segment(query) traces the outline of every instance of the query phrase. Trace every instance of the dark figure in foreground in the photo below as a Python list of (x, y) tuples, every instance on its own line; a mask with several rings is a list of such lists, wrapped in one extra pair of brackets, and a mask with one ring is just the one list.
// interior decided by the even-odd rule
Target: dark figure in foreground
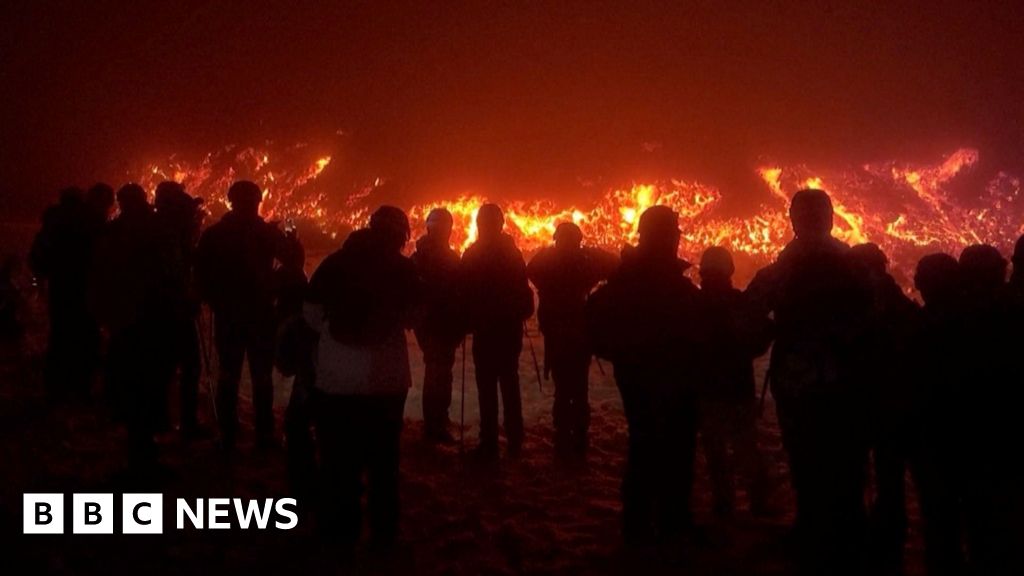
[(685, 535), (692, 523), (689, 502), (692, 490), (696, 437), (696, 391), (702, 359), (701, 338), (707, 332), (698, 290), (682, 273), (690, 265), (677, 257), (680, 234), (677, 214), (666, 206), (648, 208), (639, 219), (639, 246), (624, 248), (621, 264), (605, 285), (591, 295), (586, 308), (588, 332), (596, 354), (613, 362), (615, 380), (621, 393), (629, 434), (627, 465), (622, 487), (624, 539), (631, 544), (648, 542), (655, 538), (671, 540)]
[(960, 268), (956, 259), (947, 254), (932, 254), (921, 259), (917, 265), (914, 281), (924, 303), (921, 311), (918, 334), (913, 343), (912, 363), (917, 373), (912, 381), (914, 390), (911, 424), (916, 432), (911, 453), (911, 464), (919, 494), (924, 531), (926, 569), (929, 575), (960, 575), (965, 564), (962, 551), (962, 520), (964, 513), (962, 498), (965, 474), (966, 427), (961, 415), (961, 403), (966, 387), (966, 363), (962, 353), (965, 339), (969, 337), (964, 331), (963, 284)]
[(99, 317), (109, 334), (107, 389), (114, 402), (115, 414), (128, 426), (129, 464), (134, 473), (145, 475), (153, 470), (158, 456), (153, 436), (165, 426), (167, 413), (165, 367), (173, 361), (171, 335), (176, 319), (176, 306), (182, 297), (182, 263), (177, 244), (160, 230), (144, 189), (135, 184), (127, 184), (117, 192), (120, 214), (110, 225), (97, 247), (95, 272), (92, 298)]
[(258, 185), (248, 181), (238, 181), (231, 186), (228, 193), (231, 210), (203, 233), (199, 243), (196, 260), (196, 274), (203, 299), (209, 303), (214, 316), (215, 343), (219, 359), (219, 369), (216, 405), (221, 435), (225, 448), (230, 449), (234, 446), (238, 427), (237, 400), (243, 362), (247, 356), (251, 377), (257, 444), (264, 448), (273, 444), (273, 403), (272, 376), (275, 330), (274, 297), (274, 261), (279, 259), (286, 243), (284, 235), (275, 225), (264, 221), (257, 212), (263, 195)]
[(861, 560), (865, 514), (863, 497), (866, 455), (864, 394), (852, 368), (854, 344), (860, 342), (871, 296), (853, 267), (847, 246), (830, 235), (833, 223), (833, 207), (827, 194), (820, 190), (801, 190), (791, 200), (790, 215), (795, 235), (773, 264), (759, 271), (747, 290), (754, 302), (773, 312), (777, 331), (770, 364), (771, 386), (797, 499), (796, 531), (801, 569), (810, 574), (857, 573)]
[(449, 430), (449, 410), (452, 398), (453, 370), (456, 358), (456, 349), (464, 337), (457, 291), (460, 256), (449, 246), (453, 223), (452, 215), (444, 208), (431, 210), (426, 220), (427, 233), (416, 242), (416, 250), (412, 257), (421, 280), (424, 292), (423, 315), (415, 327), (416, 339), (423, 353), (424, 369), (423, 398), (424, 437), (427, 441), (450, 445), (454, 440)]
[(356, 545), (361, 531), (362, 472), (367, 471), (371, 536), (374, 546), (387, 547), (396, 542), (398, 534), (399, 502), (399, 454), (404, 405), (411, 379), (405, 329), (411, 327), (419, 289), (415, 265), (400, 253), (409, 237), (409, 224), (404, 212), (386, 205), (372, 215), (369, 227), (352, 233), (341, 249), (326, 258), (311, 278), (306, 320), (319, 335), (313, 407), (321, 459), (321, 500), (316, 522), (322, 535), (349, 547)]
[(180, 427), (179, 431), (184, 441), (195, 439), (200, 433), (198, 414), (198, 398), (201, 369), (201, 356), (197, 322), (200, 311), (200, 301), (193, 277), (195, 253), (204, 214), (200, 207), (203, 200), (189, 196), (181, 184), (171, 181), (159, 183), (155, 195), (156, 223), (160, 232), (177, 245), (177, 253), (183, 259), (178, 270), (182, 276), (174, 280), (180, 287), (180, 299), (174, 303), (173, 326), (168, 336), (170, 347), (165, 377), (170, 384), (179, 368)]
[(99, 361), (100, 334), (96, 319), (89, 307), (88, 299), (90, 270), (95, 244), (107, 220), (99, 223), (80, 189), (69, 188), (61, 191), (59, 202), (44, 211), (41, 228), (33, 242), (29, 258), (29, 266), (36, 279), (45, 284), (50, 325), (44, 376), (48, 398), (52, 400), (88, 397)]
[(1019, 406), (1021, 381), (1013, 379), (1017, 367), (1013, 364), (1021, 352), (1012, 346), (1014, 334), (1018, 334), (1022, 326), (1013, 324), (1013, 314), (1006, 284), (1006, 261), (993, 246), (973, 245), (964, 249), (959, 260), (964, 285), (965, 311), (964, 331), (971, 336), (964, 340), (963, 357), (967, 363), (964, 393), (961, 399), (961, 416), (965, 424), (966, 458), (961, 464), (966, 473), (965, 490), (967, 546), (970, 569), (979, 574), (1016, 574), (1021, 572), (1019, 542), (1013, 538), (1019, 531), (1014, 501), (1021, 488), (1019, 467), (1009, 455), (1020, 451)]
[[(702, 303), (716, 322), (711, 326), (706, 378), (701, 390), (700, 417), (701, 437), (707, 460), (714, 498), (713, 510), (718, 517), (730, 517), (735, 509), (735, 480), (737, 466), (749, 484), (750, 510), (755, 515), (769, 515), (771, 490), (768, 468), (758, 447), (756, 422), (757, 416), (756, 388), (753, 361), (768, 351), (771, 340), (772, 323), (766, 316), (757, 313), (743, 292), (733, 287), (732, 278), (735, 268), (731, 254), (725, 248), (713, 247), (706, 250), (702, 256), (699, 269)], [(730, 445), (733, 456), (728, 455)]]
[(316, 460), (315, 447), (311, 430), (312, 420), (310, 397), (315, 379), (315, 367), (313, 363), (313, 354), (316, 343), (316, 333), (309, 328), (303, 317), (304, 303), (308, 293), (308, 280), (304, 272), (305, 251), (294, 230), (288, 230), (286, 234), (286, 246), (281, 258), (281, 265), (275, 272), (277, 347), (275, 355), (275, 365), (284, 376), (293, 378), (292, 389), (284, 419), (289, 485), (292, 494), (302, 503), (314, 497)]
[(485, 204), (479, 209), (477, 217), (478, 240), (466, 250), (461, 264), (459, 294), (467, 315), (468, 327), (473, 335), (472, 352), (475, 366), (481, 416), (480, 439), (477, 455), (489, 460), (498, 455), (498, 391), (500, 387), (508, 452), (515, 457), (520, 453), (524, 436), (519, 377), (519, 357), (521, 353), (524, 323), (534, 311), (533, 294), (528, 282), (525, 263), (511, 236), (503, 233), (504, 217), (500, 208), (493, 204)]
[(854, 365), (858, 372), (855, 378), (866, 394), (869, 409), (865, 416), (869, 422), (868, 439), (874, 460), (875, 494), (870, 520), (872, 552), (876, 560), (890, 567), (901, 567), (907, 528), (905, 482), (913, 440), (913, 425), (912, 413), (914, 368), (908, 360), (918, 320), (918, 308), (887, 271), (888, 259), (877, 245), (868, 243), (855, 246), (849, 251), (857, 274), (865, 280), (871, 299), (862, 340), (856, 344), (858, 360)]
[(587, 450), (590, 413), (588, 394), (588, 377), (591, 353), (587, 342), (585, 308), (587, 298), (596, 285), (610, 274), (616, 265), (615, 257), (600, 250), (582, 247), (583, 235), (579, 227), (572, 223), (561, 223), (554, 233), (554, 246), (542, 249), (533, 258), (527, 268), (528, 275), (538, 292), (538, 319), (540, 329), (544, 336), (545, 377), (549, 371), (555, 383), (555, 397), (553, 413), (556, 453), (562, 456), (582, 456)]

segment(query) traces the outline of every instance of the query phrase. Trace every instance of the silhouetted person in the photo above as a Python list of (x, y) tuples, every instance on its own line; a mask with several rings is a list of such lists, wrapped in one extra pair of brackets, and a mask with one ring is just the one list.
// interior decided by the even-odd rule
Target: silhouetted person
[(1017, 298), (1024, 296), (1024, 234), (1016, 241), (1012, 259), (1013, 268), (1009, 284), (1011, 290)]
[(416, 250), (412, 257), (420, 277), (424, 292), (423, 316), (417, 323), (415, 330), (417, 341), (423, 353), (424, 369), (423, 393), (422, 397), (425, 440), (446, 444), (454, 442), (449, 429), (449, 409), (452, 398), (453, 371), (457, 348), (464, 335), (461, 308), (457, 292), (457, 286), (460, 260), (458, 254), (449, 246), (453, 223), (451, 214), (443, 208), (431, 210), (426, 220), (427, 233), (416, 242)]
[(553, 412), (556, 453), (562, 456), (583, 455), (587, 449), (590, 414), (588, 395), (588, 380), (591, 354), (587, 340), (585, 307), (587, 297), (599, 282), (607, 278), (617, 265), (616, 259), (611, 255), (597, 249), (582, 247), (583, 233), (574, 223), (562, 223), (555, 229), (554, 246), (543, 248), (532, 259), (527, 268), (528, 275), (538, 292), (538, 319), (540, 329), (544, 336), (544, 352), (545, 374), (550, 373), (555, 385), (555, 398)]
[(522, 343), (524, 321), (534, 313), (533, 294), (528, 282), (525, 263), (511, 236), (503, 233), (504, 217), (500, 208), (493, 204), (485, 204), (477, 211), (478, 240), (464, 253), (460, 269), (460, 299), (467, 315), (468, 329), (474, 335), (472, 348), (480, 406), (480, 443), (476, 455), (486, 458), (496, 457), (498, 449), (498, 393), (499, 385), (504, 409), (504, 424), (509, 454), (515, 456), (520, 452), (524, 436), (518, 367)]
[(34, 276), (45, 285), (48, 306), (49, 328), (44, 376), (48, 398), (58, 400), (72, 397), (81, 399), (88, 396), (99, 360), (100, 333), (96, 320), (88, 305), (88, 288), (92, 256), (98, 232), (85, 201), (83, 192), (78, 187), (61, 190), (59, 202), (44, 212), (41, 229), (34, 238), (29, 259), (29, 266)]
[(304, 271), (305, 251), (294, 230), (286, 232), (287, 244), (281, 256), (281, 266), (275, 271), (277, 336), (276, 366), (283, 375), (293, 377), (292, 389), (284, 419), (290, 492), (301, 502), (312, 502), (311, 498), (315, 497), (315, 476), (316, 462), (315, 445), (311, 431), (312, 421), (310, 396), (315, 378), (315, 368), (313, 358), (316, 342), (316, 333), (309, 328), (303, 317), (303, 308), (308, 292), (308, 280)]
[(857, 274), (865, 281), (872, 297), (861, 341), (857, 346), (856, 377), (867, 395), (870, 446), (873, 453), (876, 497), (871, 512), (871, 537), (876, 559), (890, 566), (897, 567), (902, 565), (907, 526), (905, 491), (905, 482), (912, 441), (913, 364), (908, 361), (919, 315), (917, 306), (904, 292), (887, 270), (888, 259), (878, 246), (870, 242), (852, 247), (850, 253)]
[(1021, 352), (1012, 346), (1012, 335), (1020, 333), (1021, 325), (1014, 325), (1006, 281), (1007, 262), (993, 246), (973, 245), (964, 249), (959, 260), (965, 291), (965, 332), (971, 336), (963, 341), (968, 372), (961, 413), (966, 423), (966, 500), (968, 556), (971, 569), (980, 574), (1008, 574), (1021, 572), (1018, 544), (1014, 537), (1020, 518), (1014, 516), (1014, 501), (1021, 489), (1019, 467), (1008, 455), (1019, 451), (1020, 380), (1013, 380), (1015, 362)]
[(315, 396), (312, 400), (321, 459), (322, 493), (317, 520), (320, 533), (350, 548), (358, 541), (361, 530), (362, 473), (367, 471), (371, 537), (375, 546), (390, 546), (398, 536), (399, 502), (399, 453), (404, 405), (411, 379), (405, 329), (411, 327), (420, 288), (414, 264), (400, 253), (410, 234), (406, 215), (396, 207), (382, 206), (371, 217), (369, 227), (352, 233), (340, 249), (326, 258), (312, 276), (305, 317), (310, 326), (320, 334), (316, 358)]
[(274, 307), (274, 263), (280, 256), (285, 244), (285, 236), (275, 225), (264, 221), (258, 212), (263, 193), (255, 183), (239, 180), (230, 187), (228, 194), (231, 210), (202, 234), (197, 251), (196, 272), (201, 294), (211, 307), (214, 317), (215, 343), (219, 359), (219, 372), (216, 405), (222, 439), (226, 448), (234, 447), (238, 425), (237, 406), (238, 389), (243, 362), (247, 357), (251, 376), (257, 445), (264, 448), (273, 444), (273, 400), (272, 375), (275, 331), (276, 327)]
[(919, 494), (925, 546), (925, 561), (928, 575), (960, 575), (964, 565), (962, 546), (964, 508), (962, 499), (966, 474), (966, 429), (961, 406), (967, 385), (967, 365), (964, 356), (964, 341), (972, 336), (964, 331), (964, 304), (963, 281), (959, 264), (951, 255), (938, 253), (923, 257), (917, 264), (914, 281), (924, 303), (911, 358), (915, 372), (911, 422), (917, 431), (910, 457)]
[(198, 414), (198, 396), (201, 371), (201, 356), (197, 320), (202, 306), (194, 278), (195, 253), (204, 214), (200, 207), (202, 200), (189, 195), (181, 184), (169, 180), (157, 185), (155, 196), (156, 224), (167, 238), (176, 244), (178, 253), (182, 261), (178, 269), (180, 276), (174, 279), (177, 293), (173, 303), (174, 309), (173, 325), (169, 335), (170, 353), (165, 375), (169, 385), (178, 371), (180, 426), (180, 433), (185, 440), (195, 439), (200, 433)]
[(696, 438), (696, 387), (700, 377), (706, 325), (697, 288), (682, 274), (690, 265), (677, 257), (680, 234), (677, 214), (666, 206), (648, 208), (640, 217), (638, 246), (623, 249), (621, 263), (606, 284), (591, 294), (586, 308), (588, 331), (596, 355), (611, 360), (627, 421), (629, 438), (627, 464), (622, 487), (623, 509), (623, 534), (627, 543), (645, 543), (653, 538), (672, 539), (684, 535), (692, 523), (690, 508)]
[(707, 331), (709, 336), (706, 379), (701, 389), (700, 428), (714, 499), (713, 510), (717, 516), (730, 517), (735, 509), (735, 475), (738, 470), (748, 482), (751, 512), (758, 516), (771, 513), (771, 483), (767, 465), (758, 448), (756, 420), (757, 414), (753, 360), (767, 352), (771, 339), (772, 324), (766, 315), (760, 314), (741, 291), (733, 287), (732, 280), (735, 268), (731, 254), (725, 248), (711, 247), (703, 253), (699, 267), (702, 303), (708, 310), (708, 316), (714, 320)]
[(870, 293), (853, 267), (847, 246), (831, 236), (833, 213), (830, 197), (821, 190), (801, 190), (791, 199), (790, 214), (795, 236), (773, 264), (759, 271), (747, 291), (753, 300), (774, 313), (776, 336), (770, 363), (771, 386), (797, 499), (797, 531), (802, 569), (812, 574), (857, 572), (863, 543), (864, 515), (864, 475), (866, 456), (865, 421), (865, 395), (862, 384), (856, 381), (854, 368), (855, 346), (860, 341), (870, 304)]
[(157, 452), (153, 437), (166, 422), (166, 392), (165, 367), (172, 356), (170, 335), (176, 314), (174, 306), (179, 296), (177, 282), (181, 274), (178, 247), (159, 227), (145, 191), (138, 184), (128, 184), (118, 190), (119, 216), (112, 221), (96, 249), (96, 266), (92, 296), (98, 315), (109, 334), (107, 386), (115, 401), (116, 414), (127, 424), (130, 468), (137, 473), (148, 473), (156, 463)]
[(94, 233), (99, 233), (102, 228), (110, 221), (115, 203), (115, 194), (113, 188), (109, 185), (105, 183), (96, 183), (87, 191), (85, 197), (87, 213), (90, 220), (90, 225)]

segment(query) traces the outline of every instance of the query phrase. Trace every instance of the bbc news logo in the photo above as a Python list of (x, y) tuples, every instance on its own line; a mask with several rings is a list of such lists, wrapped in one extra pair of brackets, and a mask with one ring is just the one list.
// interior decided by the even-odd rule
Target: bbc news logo
[[(175, 501), (175, 528), (183, 531), (188, 525), (193, 529), (269, 529), (291, 530), (297, 526), (296, 500), (292, 498), (251, 500), (236, 498), (199, 498), (192, 501), (179, 497)], [(115, 516), (114, 495), (102, 493), (72, 494), (71, 517), (71, 533), (76, 534), (113, 534), (115, 529)], [(164, 528), (163, 495), (156, 493), (128, 493), (121, 496), (120, 529), (122, 534), (162, 534)], [(25, 493), (23, 497), (23, 534), (63, 534), (65, 530), (65, 495), (60, 493)]]

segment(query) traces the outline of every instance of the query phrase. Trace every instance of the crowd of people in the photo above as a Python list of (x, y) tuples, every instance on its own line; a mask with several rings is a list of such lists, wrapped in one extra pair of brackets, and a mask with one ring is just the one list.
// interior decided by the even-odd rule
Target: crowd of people
[(795, 542), (799, 564), (809, 574), (857, 573), (868, 559), (899, 566), (907, 534), (905, 487), (909, 472), (919, 498), (928, 574), (1011, 574), (1021, 536), (1017, 413), (1024, 365), (1015, 354), (1024, 342), (1024, 237), (1017, 242), (1009, 281), (1007, 260), (991, 245), (968, 246), (958, 257), (936, 253), (920, 260), (913, 280), (923, 305), (908, 297), (887, 271), (887, 256), (873, 243), (850, 247), (831, 236), (834, 211), (824, 191), (800, 190), (790, 203), (794, 240), (742, 290), (732, 286), (735, 266), (728, 250), (710, 246), (700, 259), (696, 285), (684, 273), (691, 265), (679, 258), (680, 217), (667, 206), (651, 206), (639, 218), (638, 242), (616, 255), (587, 246), (578, 226), (563, 222), (554, 233), (554, 244), (525, 261), (495, 204), (482, 205), (476, 217), (478, 238), (461, 256), (450, 246), (453, 218), (443, 207), (431, 212), (411, 258), (403, 255), (413, 233), (403, 210), (383, 205), (306, 279), (304, 250), (296, 235), (260, 218), (260, 187), (242, 180), (229, 189), (230, 212), (204, 230), (202, 202), (171, 181), (157, 187), (153, 204), (139, 185), (66, 190), (45, 214), (30, 255), (31, 270), (47, 286), (50, 327), (44, 382), (53, 401), (87, 396), (99, 369), (112, 409), (128, 429), (130, 468), (145, 472), (159, 461), (153, 434), (168, 429), (167, 389), (180, 386), (180, 432), (187, 441), (209, 434), (198, 418), (199, 381), (203, 363), (196, 321), (204, 303), (212, 313), (217, 364), (215, 407), (217, 434), (224, 451), (236, 450), (238, 388), (246, 358), (251, 376), (256, 447), (276, 445), (272, 369), (295, 378), (284, 426), (290, 484), (298, 496), (314, 501), (318, 531), (329, 541), (350, 549), (360, 539), (363, 474), (367, 473), (371, 542), (385, 548), (398, 540), (400, 440), (407, 392), (412, 385), (407, 331), (412, 331), (424, 356), (423, 427), (425, 441), (455, 444), (450, 414), (456, 357), (469, 338), (480, 407), (479, 442), (470, 457), (492, 464), (500, 460), (499, 397), (507, 458), (520, 456), (525, 438), (518, 372), (526, 322), (535, 312), (544, 341), (544, 376), (554, 380), (554, 447), (558, 459), (584, 460), (588, 450), (588, 377), (594, 356), (610, 362), (628, 426), (628, 454), (622, 489), (622, 533), (626, 544), (685, 542), (695, 528), (690, 506), (698, 439), (706, 455), (715, 516), (728, 517), (736, 510), (737, 479), (745, 480), (752, 515), (775, 515), (775, 479), (758, 448), (756, 421), (763, 406), (754, 377), (754, 361), (771, 349), (768, 374), (796, 498)]

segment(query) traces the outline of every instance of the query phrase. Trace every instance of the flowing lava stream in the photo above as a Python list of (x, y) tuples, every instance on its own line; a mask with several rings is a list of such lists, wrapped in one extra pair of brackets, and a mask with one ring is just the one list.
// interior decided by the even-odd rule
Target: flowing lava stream
[[(526, 254), (550, 243), (556, 225), (567, 220), (577, 223), (584, 232), (587, 244), (616, 250), (624, 244), (635, 242), (639, 215), (651, 205), (669, 205), (681, 215), (682, 238), (680, 256), (695, 260), (706, 246), (726, 246), (740, 257), (741, 280), (747, 280), (754, 269), (770, 261), (792, 236), (786, 214), (789, 197), (802, 187), (822, 188), (831, 194), (836, 212), (834, 234), (848, 243), (876, 242), (890, 257), (892, 271), (904, 286), (910, 286), (914, 264), (922, 255), (943, 250), (955, 254), (972, 243), (991, 243), (1005, 251), (1024, 230), (1024, 210), (1019, 177), (1002, 171), (968, 196), (953, 193), (952, 182), (978, 165), (979, 151), (962, 147), (932, 165), (912, 165), (889, 160), (842, 171), (813, 171), (805, 166), (763, 166), (756, 170), (770, 194), (754, 213), (744, 217), (721, 215), (722, 194), (717, 188), (694, 181), (670, 180), (608, 190), (590, 207), (560, 206), (550, 201), (514, 201), (501, 203), (506, 213), (507, 228)], [(173, 157), (129, 176), (152, 191), (161, 180), (181, 181), (190, 193), (206, 198), (208, 209), (215, 215), (226, 210), (226, 190), (232, 181), (242, 178), (252, 179), (264, 188), (263, 215), (270, 219), (292, 219), (308, 222), (332, 237), (364, 224), (373, 208), (393, 200), (375, 195), (380, 180), (338, 194), (325, 192), (317, 180), (331, 164), (332, 157), (301, 158), (305, 147), (299, 145), (286, 150), (282, 158), (266, 149), (228, 147), (192, 163)], [(464, 249), (476, 238), (474, 216), (487, 197), (470, 194), (407, 206), (416, 237), (421, 232), (427, 213), (436, 206), (450, 209), (455, 219), (453, 242)]]

